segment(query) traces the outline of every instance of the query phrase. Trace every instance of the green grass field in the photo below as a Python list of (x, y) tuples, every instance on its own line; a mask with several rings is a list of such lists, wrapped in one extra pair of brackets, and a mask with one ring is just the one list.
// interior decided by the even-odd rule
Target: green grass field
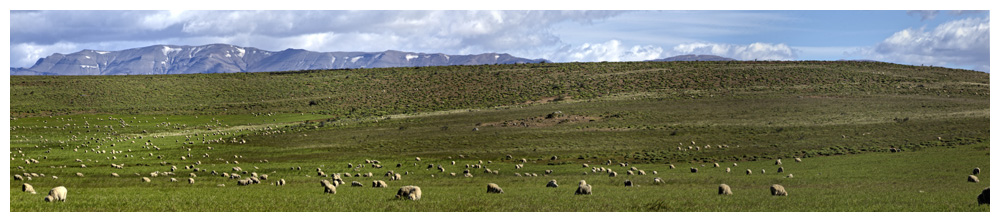
[[(10, 211), (578, 211), (808, 211), (860, 212), (881, 211), (989, 211), (989, 206), (976, 204), (976, 195), (989, 185), (989, 103), (988, 74), (971, 71), (858, 62), (650, 62), (642, 63), (584, 63), (403, 68), (266, 73), (141, 76), (11, 76), (10, 183)], [(270, 176), (259, 184), (238, 187), (237, 181), (210, 173), (233, 173), (233, 167)], [(317, 168), (328, 174), (351, 174), (334, 194), (324, 194)], [(419, 185), (424, 193), (420, 201), (395, 200), (396, 189), (405, 185)], [(62, 185), (69, 189), (67, 202), (43, 202), (47, 190)], [(593, 186), (594, 195), (573, 195), (580, 179)], [(770, 184), (783, 184), (790, 196), (770, 196)], [(732, 187), (734, 195), (722, 197), (715, 192), (722, 182)], [(499, 183), (505, 194), (486, 194), (486, 183)], [(975, 167), (982, 168), (979, 184), (965, 181)], [(21, 193), (21, 183), (31, 183), (39, 194)], [(25, 182), (12, 177), (25, 173), (41, 174)], [(404, 175), (396, 182), (383, 175), (390, 170)], [(372, 180), (385, 180), (389, 188), (371, 188)], [(176, 165), (175, 175), (150, 176), (150, 172), (168, 172)], [(620, 175), (591, 171), (591, 167), (611, 169)], [(632, 166), (648, 175), (625, 175)], [(364, 160), (378, 160), (383, 168), (375, 168)], [(552, 179), (558, 180), (559, 188), (544, 187)], [(270, 185), (279, 179), (287, 180), (286, 186)], [(350, 181), (362, 182), (363, 187), (350, 187)], [(779, 157), (785, 172), (777, 174)], [(186, 183), (193, 171), (195, 184)], [(375, 177), (352, 177), (371, 172)], [(638, 186), (624, 187), (625, 179)], [(525, 158), (524, 168), (514, 168)], [(461, 176), (468, 169), (474, 177)], [(481, 162), (482, 168), (466, 168)], [(657, 176), (665, 183), (652, 183)]]

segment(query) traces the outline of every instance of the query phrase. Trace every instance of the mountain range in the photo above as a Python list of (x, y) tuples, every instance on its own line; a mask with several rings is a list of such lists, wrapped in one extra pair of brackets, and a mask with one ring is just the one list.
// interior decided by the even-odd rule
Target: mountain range
[(298, 49), (288, 49), (277, 52), (225, 44), (213, 44), (200, 46), (159, 45), (114, 51), (85, 50), (69, 54), (54, 54), (38, 60), (31, 68), (11, 68), (11, 75), (110, 75), (133, 74), (172, 74), (205, 73), (261, 72), (324, 69), (335, 69), (399, 67), (498, 64), (533, 63), (548, 62), (543, 59), (527, 59), (512, 56), (508, 54), (490, 53), (471, 55), (454, 55), (405, 52), (391, 50), (382, 52), (317, 52)]

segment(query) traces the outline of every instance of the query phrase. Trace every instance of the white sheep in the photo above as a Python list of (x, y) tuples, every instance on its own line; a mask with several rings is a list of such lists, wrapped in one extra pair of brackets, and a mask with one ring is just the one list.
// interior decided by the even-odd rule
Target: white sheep
[(25, 183), (23, 184), (22, 185), (22, 190), (23, 192), (27, 192), (32, 194), (36, 194), (36, 191), (34, 190), (32, 185)]
[(422, 194), (420, 187), (416, 186), (408, 185), (409, 186), (404, 186), (399, 189), (396, 195), (396, 198), (404, 198), (412, 200), (418, 200), (421, 198)]
[(60, 201), (65, 202), (67, 198), (67, 189), (63, 186), (59, 186), (50, 190), (48, 195), (45, 197), (45, 201), (47, 202)]

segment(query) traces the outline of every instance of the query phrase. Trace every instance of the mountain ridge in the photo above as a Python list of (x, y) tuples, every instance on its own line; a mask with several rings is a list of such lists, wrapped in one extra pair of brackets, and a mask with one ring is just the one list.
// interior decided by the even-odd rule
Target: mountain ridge
[(650, 60), (645, 61), (658, 62), (682, 61), (736, 61), (736, 59), (725, 57), (713, 55), (705, 55), (688, 54), (684, 55), (679, 55), (665, 58)]
[(291, 48), (279, 51), (272, 51), (226, 44), (212, 44), (197, 46), (161, 45), (163, 44), (115, 51), (107, 51), (87, 49), (68, 54), (55, 53), (39, 60), (32, 66), (27, 68), (10, 67), (11, 75), (101, 75), (222, 73), (289, 71), (301, 70), (405, 67), (531, 63), (549, 62), (543, 59), (530, 59), (515, 57), (505, 53), (488, 53), (469, 55), (449, 55), (441, 53), (424, 53), (389, 50), (381, 52), (319, 52)]

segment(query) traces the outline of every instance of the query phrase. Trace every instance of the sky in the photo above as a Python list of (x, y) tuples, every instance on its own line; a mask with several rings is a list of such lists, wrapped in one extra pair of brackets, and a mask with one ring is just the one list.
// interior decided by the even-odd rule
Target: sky
[(341, 51), (359, 51), (372, 52), (390, 50), (431, 53), (468, 54), (498, 52), (531, 59), (542, 58), (555, 62), (638, 61), (688, 54), (709, 54), (744, 60), (820, 60), (865, 59), (913, 65), (931, 65), (989, 72), (990, 45), (989, 40), (989, 11), (758, 11), (729, 11), (707, 10), (682, 11), (574, 11), (531, 10), (495, 11), (486, 10), (428, 11), (394, 11), (372, 10), (348, 11), (136, 11), (29, 11), (11, 10), (10, 15), (10, 63), (12, 67), (30, 67), (40, 58), (56, 53), (68, 54), (86, 49), (103, 50), (119, 50), (160, 44), (173, 45), (199, 45), (222, 43), (278, 51), (290, 48), (324, 52)]

